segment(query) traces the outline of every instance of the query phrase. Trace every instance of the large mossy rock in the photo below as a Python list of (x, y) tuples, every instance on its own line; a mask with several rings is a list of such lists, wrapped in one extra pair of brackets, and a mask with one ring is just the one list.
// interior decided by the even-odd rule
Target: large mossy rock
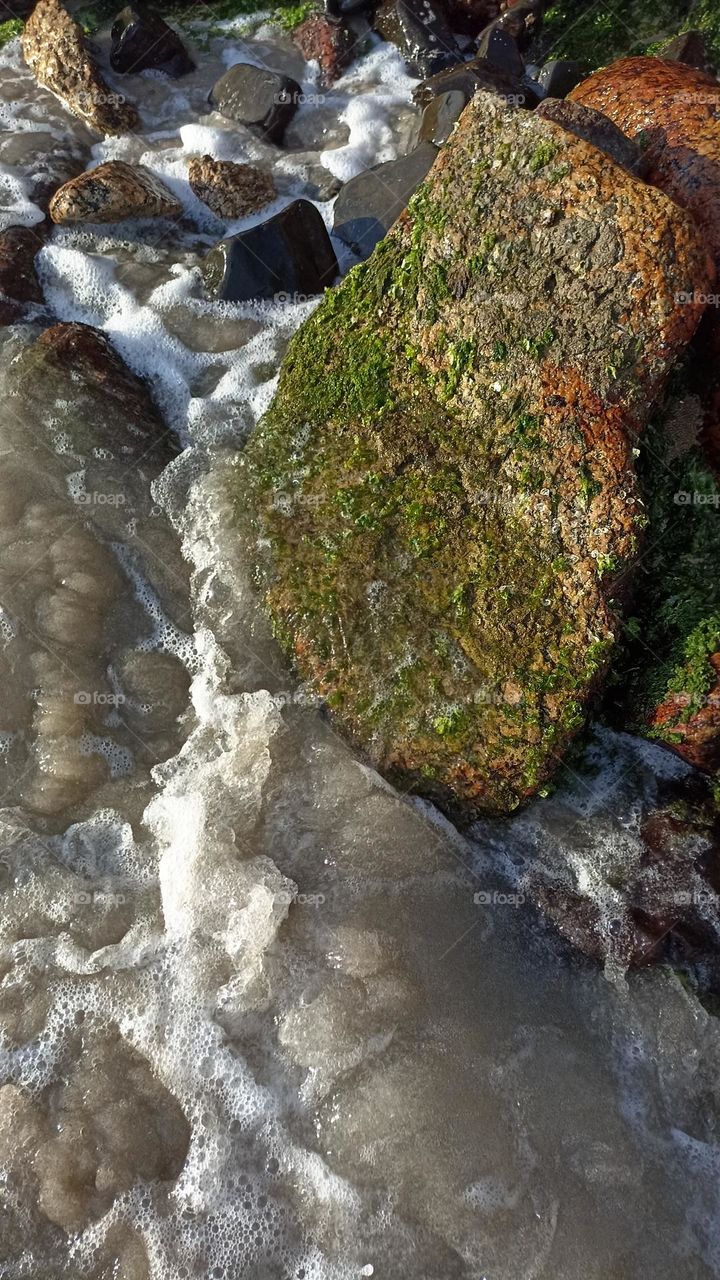
[(429, 176), (387, 238), (316, 310), (290, 345), (275, 401), (236, 467), (236, 509), (277, 634), (304, 676), (327, 700), (339, 728), (392, 780), (425, 792), (454, 813), (509, 812), (554, 772), (563, 749), (578, 729), (610, 659), (618, 629), (618, 596), (634, 561), (644, 519), (634, 466), (634, 443), (671, 366), (695, 328), (701, 307), (676, 303), (676, 296), (708, 287), (712, 269), (691, 218), (663, 195), (638, 181), (587, 142), (482, 93), (473, 99)]

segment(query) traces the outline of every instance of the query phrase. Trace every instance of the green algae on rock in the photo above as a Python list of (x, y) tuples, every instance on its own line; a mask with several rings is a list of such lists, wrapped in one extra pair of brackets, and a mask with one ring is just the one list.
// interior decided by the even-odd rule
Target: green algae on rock
[(697, 396), (675, 393), (649, 429), (641, 450), (639, 476), (646, 499), (648, 522), (645, 553), (637, 571), (632, 615), (624, 624), (624, 639), (617, 655), (615, 677), (619, 687), (619, 712), (627, 728), (669, 746), (694, 766), (711, 773), (720, 767), (720, 489), (707, 465), (700, 445), (702, 412)]
[(429, 795), (454, 814), (510, 811), (551, 777), (563, 749), (579, 729), (613, 649), (619, 620), (613, 585), (634, 559), (643, 518), (634, 466), (634, 441), (672, 365), (694, 330), (702, 307), (677, 304), (676, 297), (707, 286), (712, 268), (690, 217), (662, 194), (642, 184), (585, 141), (480, 92), (473, 100), (410, 207), (370, 258), (328, 294), (291, 343), (273, 404), (235, 468), (237, 523), (255, 553), (256, 575), (279, 638), (313, 688), (325, 697), (338, 727), (392, 780)]

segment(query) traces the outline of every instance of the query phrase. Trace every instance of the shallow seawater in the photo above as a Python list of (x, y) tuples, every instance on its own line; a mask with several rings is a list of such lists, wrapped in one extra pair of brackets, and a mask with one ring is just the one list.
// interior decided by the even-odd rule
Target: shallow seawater
[[(82, 418), (71, 440), (17, 378), (25, 347), (51, 317), (5, 332), (0, 491), (2, 934), (0, 971), (0, 1276), (19, 1278), (343, 1280), (366, 1276), (437, 1280), (625, 1280), (720, 1276), (719, 1025), (670, 970), (603, 971), (571, 952), (527, 902), (522, 880), (529, 858), (571, 862), (593, 891), (593, 869), (633, 849), (640, 815), (664, 777), (684, 769), (659, 751), (603, 730), (596, 739), (592, 765), (511, 822), (479, 824), (465, 837), (430, 807), (398, 794), (357, 760), (289, 676), (259, 614), (229, 516), (226, 479), (234, 457), (270, 399), (286, 342), (314, 302), (213, 306), (203, 298), (198, 269), (203, 254), (227, 229), (194, 199), (183, 174), (195, 152), (272, 165), (282, 201), (313, 198), (329, 222), (337, 181), (404, 150), (412, 121), (411, 82), (388, 47), (372, 49), (323, 101), (285, 36), (264, 29), (204, 41), (194, 75), (174, 85), (152, 72), (122, 81), (144, 116), (141, 136), (98, 143), (30, 80), (14, 44), (0, 55), (0, 93), (9, 132), (0, 137), (0, 163), (9, 222), (38, 220), (30, 175), (55, 170), (74, 149), (88, 164), (116, 156), (149, 164), (184, 202), (180, 223), (55, 229), (39, 261), (51, 315), (101, 327), (134, 371), (145, 376), (185, 451), (116, 469), (103, 450), (104, 422)], [(248, 56), (304, 78), (308, 97), (281, 152), (207, 111), (207, 91), (225, 66)], [(87, 494), (122, 495), (91, 507)]]

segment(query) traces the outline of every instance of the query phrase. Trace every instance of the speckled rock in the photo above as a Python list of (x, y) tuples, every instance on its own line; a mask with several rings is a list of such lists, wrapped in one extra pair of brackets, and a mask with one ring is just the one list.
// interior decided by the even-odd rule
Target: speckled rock
[[(648, 732), (700, 767), (712, 771), (720, 766), (720, 593), (715, 587), (720, 541), (716, 536), (720, 493), (697, 448), (684, 459), (673, 453), (669, 472), (656, 475), (648, 495), (653, 549), (646, 563), (643, 584), (644, 600), (653, 602), (652, 614), (642, 609), (639, 627), (650, 652), (643, 659), (647, 679), (632, 679), (631, 722), (637, 731)], [(592, 76), (571, 93), (572, 100), (603, 110), (627, 135), (642, 140), (646, 178), (692, 212), (720, 268), (720, 84), (710, 76), (683, 63), (653, 58), (627, 58)], [(696, 373), (706, 414), (700, 438), (706, 458), (720, 472), (720, 311), (716, 286), (698, 295), (690, 292), (680, 299), (686, 306), (711, 301), (700, 334)], [(681, 524), (680, 540), (673, 538), (673, 524)]]
[(101, 75), (86, 45), (81, 27), (69, 14), (58, 0), (39, 0), (24, 28), (21, 40), (24, 59), (39, 82), (58, 96), (70, 112), (104, 134), (120, 134), (137, 128), (139, 121), (136, 108), (121, 95), (111, 89)]
[(277, 194), (274, 182), (271, 175), (253, 166), (229, 161), (217, 161), (207, 155), (193, 158), (188, 165), (188, 179), (193, 192), (219, 217), (225, 219), (241, 218), (262, 208), (273, 200)]
[(141, 166), (133, 166), (121, 161), (109, 161), (72, 179), (57, 191), (50, 202), (49, 211), (53, 222), (60, 224), (83, 222), (103, 223), (120, 221), (129, 218), (167, 217), (176, 218), (182, 214), (182, 207), (165, 185), (149, 170)]
[(330, 87), (350, 64), (354, 42), (351, 33), (341, 20), (326, 14), (313, 13), (293, 31), (292, 39), (307, 61), (317, 61), (319, 68), (319, 80), (321, 87)]
[(166, 23), (162, 17), (145, 6), (137, 3), (125, 7), (118, 15), (112, 26), (110, 60), (113, 70), (122, 73), (137, 73), (145, 69), (159, 69), (172, 78), (177, 78), (192, 72), (195, 66), (176, 31)]
[(274, 403), (237, 464), (234, 483), (239, 534), (247, 542), (278, 639), (314, 690), (326, 698), (336, 724), (378, 769), (405, 788), (418, 788), (456, 816), (510, 811), (544, 783), (580, 726), (610, 659), (618, 628), (618, 582), (635, 564), (641, 516), (633, 444), (674, 360), (691, 336), (702, 308), (677, 305), (678, 292), (706, 287), (712, 268), (690, 217), (658, 191), (637, 181), (591, 145), (545, 121), (478, 93), (403, 216), (369, 259), (332, 290), (291, 342)]
[(572, 91), (570, 99), (603, 112), (630, 138), (639, 138), (643, 143), (647, 179), (691, 212), (702, 228), (716, 258), (720, 263), (720, 83), (704, 73), (682, 63), (655, 58), (640, 57), (623, 59), (589, 77)]

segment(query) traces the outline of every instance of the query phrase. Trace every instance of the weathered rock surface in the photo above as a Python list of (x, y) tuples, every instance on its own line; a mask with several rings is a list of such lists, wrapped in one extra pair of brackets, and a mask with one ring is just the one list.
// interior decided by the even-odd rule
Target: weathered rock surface
[(361, 173), (344, 185), (335, 202), (333, 232), (363, 258), (368, 257), (406, 207), (413, 193), (424, 179), (437, 156), (437, 150), (431, 143), (423, 142), (410, 154)]
[(339, 78), (352, 60), (353, 39), (349, 30), (338, 18), (319, 13), (313, 13), (293, 31), (293, 41), (308, 61), (317, 61), (320, 70), (319, 81), (321, 87), (329, 87)]
[(82, 30), (58, 0), (39, 0), (25, 26), (21, 40), (24, 59), (40, 83), (57, 95), (70, 112), (104, 134), (119, 134), (135, 129), (139, 122), (136, 108), (109, 87), (98, 70), (85, 42)]
[(301, 88), (291, 77), (249, 64), (240, 63), (233, 66), (217, 81), (210, 94), (210, 103), (223, 115), (245, 126), (260, 137), (272, 142), (279, 142), (286, 126), (296, 112)]
[(682, 63), (655, 58), (626, 58), (590, 76), (572, 91), (571, 100), (604, 112), (629, 138), (641, 138), (645, 160), (647, 181), (658, 187), (691, 212), (703, 230), (716, 259), (720, 263), (720, 83), (704, 73)]
[(598, 150), (554, 125), (478, 93), (405, 214), (370, 258), (329, 294), (291, 343), (274, 404), (236, 466), (237, 516), (243, 535), (256, 550), (256, 569), (278, 637), (314, 690), (325, 696), (336, 723), (381, 771), (405, 787), (416, 787), (453, 812), (510, 811), (553, 773), (561, 753), (581, 724), (616, 642), (618, 581), (634, 564), (642, 517), (634, 467), (633, 442), (678, 353), (691, 336), (702, 308), (678, 305), (677, 294), (706, 286), (712, 272), (702, 240), (688, 215), (659, 192), (638, 182)]
[(338, 264), (322, 216), (310, 202), (299, 199), (265, 222), (220, 242), (206, 257), (203, 271), (206, 288), (212, 297), (225, 301), (245, 301), (255, 299), (286, 301), (290, 297), (299, 301), (318, 293), (333, 283), (338, 273)]
[(158, 68), (174, 79), (194, 71), (195, 66), (177, 32), (165, 22), (163, 18), (141, 4), (132, 4), (125, 7), (117, 16), (111, 30), (110, 64), (115, 71), (122, 73), (136, 73), (149, 68)]
[(462, 55), (454, 36), (441, 11), (431, 0), (384, 0), (375, 16), (374, 25), (376, 31), (386, 39), (397, 46), (413, 73), (423, 77), (428, 77), (453, 66), (461, 61)]
[(277, 192), (271, 175), (253, 166), (229, 161), (217, 161), (208, 155), (193, 158), (188, 165), (188, 178), (192, 190), (217, 216), (224, 219), (241, 218), (265, 206), (275, 198)]
[[(702, 769), (716, 770), (720, 762), (720, 597), (714, 586), (720, 544), (716, 532), (720, 493), (697, 446), (683, 452), (663, 432), (659, 438), (661, 457), (668, 453), (667, 470), (653, 475), (648, 483), (651, 552), (644, 563), (639, 613), (637, 644), (647, 645), (641, 678), (629, 676), (632, 725), (639, 732), (648, 732)], [(720, 83), (685, 63), (652, 58), (624, 59), (591, 77), (572, 92), (572, 99), (602, 110), (628, 135), (642, 140), (645, 177), (692, 213), (720, 267)], [(698, 336), (695, 376), (705, 409), (704, 429), (698, 433), (706, 458), (720, 475), (720, 379), (717, 372), (720, 352), (720, 314), (715, 291), (682, 296), (683, 305), (711, 301)], [(676, 428), (684, 409), (676, 404), (670, 416)]]
[(133, 166), (118, 160), (107, 162), (74, 178), (57, 191), (50, 202), (49, 211), (53, 222), (60, 224), (80, 222), (115, 222), (130, 218), (166, 217), (177, 218), (182, 214), (182, 207), (165, 185), (149, 170), (142, 166)]
[(578, 137), (583, 138), (610, 156), (616, 163), (641, 177), (644, 172), (644, 163), (642, 151), (638, 143), (628, 137), (602, 112), (575, 102), (556, 98), (548, 98), (537, 107), (537, 114), (543, 118), (549, 119)]

